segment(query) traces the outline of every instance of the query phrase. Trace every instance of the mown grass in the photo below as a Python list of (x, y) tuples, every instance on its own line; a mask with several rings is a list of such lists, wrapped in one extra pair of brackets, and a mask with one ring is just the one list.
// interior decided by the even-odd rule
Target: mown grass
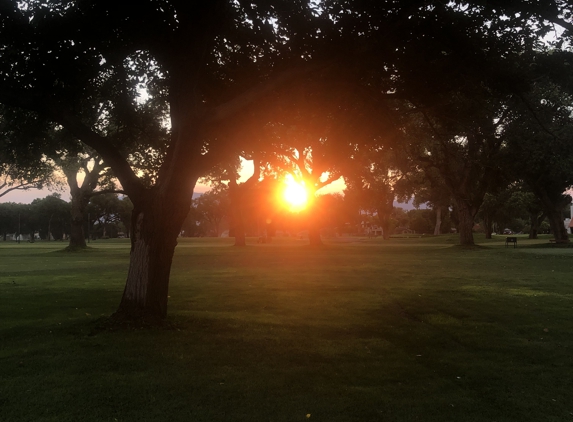
[(173, 264), (168, 328), (104, 331), (97, 329), (116, 308), (122, 293), (129, 252), (128, 241), (93, 242), (88, 253), (59, 253), (65, 245), (52, 243), (22, 244), (0, 243), (0, 421), (516, 421), (573, 421), (573, 282), (573, 249), (540, 247), (549, 241), (518, 239), (518, 249), (504, 248), (504, 237), (480, 241), (481, 249), (458, 249), (452, 236), (406, 239), (332, 239), (324, 249), (312, 249), (299, 240), (274, 239), (272, 244), (233, 248), (229, 239), (184, 239), (178, 246)]

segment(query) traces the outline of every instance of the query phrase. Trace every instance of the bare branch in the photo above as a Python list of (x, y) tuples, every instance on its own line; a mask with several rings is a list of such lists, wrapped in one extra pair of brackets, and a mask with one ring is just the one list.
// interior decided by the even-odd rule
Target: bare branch
[[(34, 187), (33, 185), (37, 184), (40, 180), (37, 180), (29, 182), (24, 182), (18, 185), (9, 187), (9, 188), (1, 192), (0, 193), (0, 197), (4, 196), (10, 192), (17, 190), (26, 190), (30, 189)], [(1, 189), (2, 189), (7, 186), (8, 186), (8, 183), (4, 183), (0, 188)]]

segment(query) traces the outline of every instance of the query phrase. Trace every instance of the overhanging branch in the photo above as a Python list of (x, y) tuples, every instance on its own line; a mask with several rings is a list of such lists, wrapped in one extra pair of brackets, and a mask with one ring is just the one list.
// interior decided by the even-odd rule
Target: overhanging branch
[(26, 90), (15, 90), (5, 84), (0, 84), (0, 102), (7, 105), (33, 111), (51, 119), (55, 122), (63, 126), (85, 144), (98, 152), (107, 165), (111, 167), (124, 188), (134, 196), (139, 196), (144, 187), (125, 158), (120, 153), (116, 147), (107, 139), (92, 130), (82, 122), (79, 118), (69, 111), (62, 108), (62, 105), (57, 104)]

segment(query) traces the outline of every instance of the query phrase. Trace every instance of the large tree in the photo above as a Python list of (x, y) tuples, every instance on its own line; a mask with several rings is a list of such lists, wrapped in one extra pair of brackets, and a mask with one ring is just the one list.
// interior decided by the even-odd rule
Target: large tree
[[(1, 22), (2, 59), (0, 63), (0, 101), (8, 105), (30, 109), (56, 122), (99, 153), (107, 165), (111, 167), (134, 205), (130, 267), (119, 313), (131, 317), (146, 316), (162, 318), (166, 315), (169, 274), (177, 236), (189, 209), (195, 183), (221, 156), (225, 144), (216, 134), (218, 129), (277, 86), (309, 69), (297, 67), (309, 37), (313, 36), (312, 27), (307, 24), (313, 17), (310, 5), (303, 1), (283, 3), (278, 7), (265, 1), (255, 2), (203, 1), (139, 2), (138, 7), (124, 6), (116, 2), (99, 0), (71, 3), (63, 1), (39, 2), (2, 2)], [(134, 110), (140, 101), (138, 88), (142, 88), (150, 99), (163, 99), (170, 129), (167, 152), (156, 161), (160, 164), (151, 183), (141, 180), (130, 165), (130, 151), (123, 150), (125, 135), (133, 129)], [(94, 123), (83, 117), (90, 114), (93, 107), (99, 107), (101, 119)], [(104, 128), (111, 118), (122, 131), (110, 133)], [(293, 58), (287, 68), (285, 60)]]
[[(134, 204), (130, 266), (118, 315), (162, 317), (166, 315), (169, 274), (177, 236), (187, 214), (196, 180), (224, 156), (228, 143), (218, 132), (241, 123), (243, 112), (250, 106), (263, 106), (261, 99), (275, 89), (308, 72), (343, 72), (347, 66), (337, 66), (334, 57), (342, 57), (345, 64), (361, 61), (364, 86), (383, 96), (411, 96), (421, 104), (434, 97), (435, 92), (463, 82), (465, 72), (483, 64), (482, 59), (529, 46), (529, 40), (550, 29), (548, 25), (540, 27), (541, 18), (559, 18), (563, 4), (545, 0), (535, 7), (524, 1), (414, 2), (267, 0), (139, 1), (137, 7), (110, 0), (81, 0), (23, 1), (10, 0), (0, 3), (0, 103), (32, 110), (58, 124), (100, 154)], [(125, 148), (125, 137), (137, 139), (134, 109), (143, 101), (160, 101), (171, 130), (165, 154), (148, 151), (157, 167), (151, 180), (142, 180), (130, 164), (132, 151)], [(120, 130), (111, 132), (105, 129), (110, 118)], [(99, 109), (100, 121), (92, 121), (94, 106)]]
[[(507, 166), (518, 180), (522, 180), (538, 199), (551, 227), (557, 243), (569, 243), (568, 233), (563, 223), (563, 210), (571, 201), (571, 196), (565, 192), (573, 185), (573, 118), (571, 114), (572, 95), (573, 91), (571, 83), (564, 89), (563, 85), (557, 85), (543, 77), (537, 81), (534, 89), (524, 97), (524, 101), (515, 110), (516, 116), (512, 124), (508, 126), (506, 133), (507, 151)], [(569, 63), (573, 65), (573, 57), (569, 57)]]

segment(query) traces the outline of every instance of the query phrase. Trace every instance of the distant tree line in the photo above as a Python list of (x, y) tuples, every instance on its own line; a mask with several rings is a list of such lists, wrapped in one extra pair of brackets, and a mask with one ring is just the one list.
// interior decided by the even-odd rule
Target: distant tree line
[[(10, 202), (0, 204), (0, 237), (3, 241), (20, 239), (32, 242), (38, 240), (69, 240), (71, 229), (71, 203), (64, 201), (57, 192), (41, 199), (35, 199), (29, 204), (14, 203)], [(83, 223), (86, 235), (88, 234), (92, 240), (104, 238), (129, 237), (130, 232), (131, 214), (133, 207), (129, 199), (125, 197), (120, 199), (116, 194), (102, 194), (93, 196), (89, 202)]]

